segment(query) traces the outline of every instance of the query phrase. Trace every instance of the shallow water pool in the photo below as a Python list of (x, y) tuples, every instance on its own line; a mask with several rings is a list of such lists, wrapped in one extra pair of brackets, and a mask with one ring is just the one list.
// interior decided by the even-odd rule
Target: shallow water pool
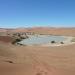
[(51, 43), (51, 41), (60, 42), (66, 40), (64, 39), (67, 39), (62, 36), (58, 36), (46, 35), (29, 35), (29, 38), (27, 39), (22, 40), (20, 43), (20, 44), (29, 45), (33, 45), (46, 44)]

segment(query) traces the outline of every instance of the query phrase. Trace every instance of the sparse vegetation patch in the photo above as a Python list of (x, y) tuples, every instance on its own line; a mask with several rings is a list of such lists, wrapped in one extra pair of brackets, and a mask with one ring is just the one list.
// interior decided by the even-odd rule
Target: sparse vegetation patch
[(71, 42), (75, 42), (75, 38), (74, 37), (71, 41)]

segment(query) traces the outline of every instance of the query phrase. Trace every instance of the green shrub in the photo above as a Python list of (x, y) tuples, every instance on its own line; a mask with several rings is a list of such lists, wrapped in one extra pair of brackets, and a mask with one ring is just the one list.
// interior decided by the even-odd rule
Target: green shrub
[(51, 43), (57, 43), (55, 41), (51, 41)]
[(64, 42), (59, 42), (62, 44), (64, 44)]
[(75, 42), (75, 38), (74, 37), (71, 41), (71, 42)]
[(12, 41), (12, 44), (16, 44), (16, 43), (21, 41), (21, 39), (16, 39)]

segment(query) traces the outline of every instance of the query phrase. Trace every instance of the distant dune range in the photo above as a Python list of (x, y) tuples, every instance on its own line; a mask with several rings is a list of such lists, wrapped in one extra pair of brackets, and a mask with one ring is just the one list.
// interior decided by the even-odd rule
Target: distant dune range
[[(75, 75), (75, 44), (71, 45), (56, 47), (47, 47), (31, 46), (19, 46), (13, 45), (10, 43), (12, 40), (12, 38), (8, 36), (1, 36), (0, 39), (0, 75)], [(0, 29), (0, 35), (9, 33), (22, 32), (33, 32), (41, 34), (47, 34), (58, 35), (62, 35), (75, 36), (75, 29), (73, 28), (51, 28), (40, 27), (36, 28), (33, 28), (29, 29), (31, 28), (26, 29), (22, 28), (14, 29)]]
[(60, 35), (68, 35), (75, 36), (75, 28), (55, 28), (41, 27), (36, 27), (32, 28), (23, 28), (9, 29), (0, 29), (0, 32), (15, 33), (16, 32), (33, 32), (41, 34), (47, 34)]

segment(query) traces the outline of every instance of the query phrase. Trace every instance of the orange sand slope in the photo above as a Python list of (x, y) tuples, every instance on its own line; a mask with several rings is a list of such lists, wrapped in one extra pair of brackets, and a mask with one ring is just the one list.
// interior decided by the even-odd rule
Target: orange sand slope
[(34, 66), (36, 65), (31, 66), (27, 65), (29, 66), (22, 64), (24, 65), (18, 65), (4, 64), (0, 64), (0, 75), (72, 75), (70, 74), (75, 75), (75, 72), (74, 71), (64, 70), (59, 69), (61, 70), (54, 68), (50, 67), (50, 68), (45, 67), (45, 66), (38, 65)]
[[(74, 45), (61, 47), (34, 47), (30, 46), (29, 48), (29, 46), (23, 47), (17, 46), (13, 46), (9, 44), (9, 46), (5, 46), (5, 44), (2, 49), (0, 46), (0, 52), (1, 50), (1, 49), (5, 50), (5, 54), (3, 50), (3, 52), (4, 54), (0, 56), (0, 74), (3, 75), (72, 75), (70, 74), (75, 75), (75, 54), (74, 49), (75, 51), (75, 47)], [(10, 61), (14, 62), (12, 63), (8, 62)]]
[(12, 38), (8, 36), (0, 36), (0, 41), (8, 43), (12, 42)]

